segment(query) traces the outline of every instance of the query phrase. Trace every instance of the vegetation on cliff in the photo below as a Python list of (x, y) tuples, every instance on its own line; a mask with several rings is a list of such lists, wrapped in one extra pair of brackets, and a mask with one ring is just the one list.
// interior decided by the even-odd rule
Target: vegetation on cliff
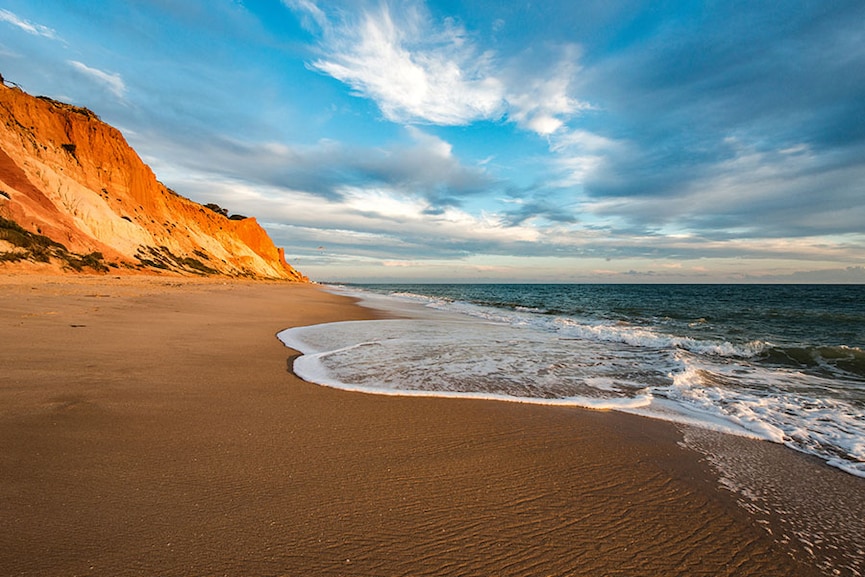
[(283, 279), (304, 282), (308, 279), (284, 261), (284, 255), (254, 218), (233, 214), (215, 204), (201, 205), (165, 187), (128, 144), (118, 130), (105, 123), (91, 110), (45, 97), (32, 97), (16, 87), (0, 81), (0, 266), (7, 268), (21, 262), (58, 264), (63, 270), (96, 272), (145, 270), (181, 274)]
[(0, 241), (4, 241), (11, 246), (12, 250), (0, 250), (0, 262), (16, 262), (25, 261), (49, 263), (53, 258), (64, 263), (64, 267), (80, 273), (86, 268), (96, 272), (109, 272), (109, 267), (104, 264), (102, 252), (94, 252), (84, 255), (73, 253), (67, 250), (65, 246), (43, 235), (35, 234), (26, 230), (13, 221), (0, 217)]

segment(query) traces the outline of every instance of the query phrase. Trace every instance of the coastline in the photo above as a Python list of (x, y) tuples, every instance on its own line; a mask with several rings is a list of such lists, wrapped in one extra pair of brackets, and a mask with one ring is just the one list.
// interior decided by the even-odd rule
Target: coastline
[(817, 569), (801, 564), (725, 491), (701, 455), (682, 446), (681, 430), (669, 423), (618, 413), (462, 399), (383, 397), (336, 390), (304, 382), (288, 371), (293, 354), (274, 335), (285, 328), (332, 321), (371, 319), (375, 313), (312, 285), (161, 277), (82, 277), (0, 276), (0, 366), (0, 423), (1, 519), (0, 572), (11, 575), (147, 575), (251, 574), (384, 575), (662, 575), (818, 575)]

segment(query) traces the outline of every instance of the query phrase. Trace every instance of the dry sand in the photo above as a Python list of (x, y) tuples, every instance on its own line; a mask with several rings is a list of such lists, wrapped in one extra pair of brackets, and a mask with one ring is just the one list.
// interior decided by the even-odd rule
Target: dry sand
[(0, 575), (149, 575), (172, 576), (355, 575), (360, 576), (491, 575), (738, 575), (813, 575), (813, 570), (798, 564), (721, 488), (699, 456), (678, 445), (682, 434), (671, 424), (614, 413), (469, 400), (382, 397), (338, 391), (303, 382), (288, 371), (292, 354), (274, 335), (288, 326), (371, 317), (372, 312), (309, 285), (148, 278), (4, 276), (0, 278)]

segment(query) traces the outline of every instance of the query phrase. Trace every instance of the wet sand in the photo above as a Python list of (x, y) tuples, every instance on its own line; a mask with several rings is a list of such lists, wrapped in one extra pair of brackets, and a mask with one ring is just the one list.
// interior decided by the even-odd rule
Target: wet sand
[(622, 414), (472, 400), (383, 397), (334, 390), (303, 382), (290, 372), (292, 354), (274, 335), (287, 327), (330, 321), (368, 318), (375, 313), (311, 286), (152, 277), (0, 277), (0, 575), (355, 575), (359, 576), (488, 575), (784, 575), (815, 575), (817, 571), (799, 563), (725, 490), (701, 455), (681, 446), (682, 434), (674, 425)]

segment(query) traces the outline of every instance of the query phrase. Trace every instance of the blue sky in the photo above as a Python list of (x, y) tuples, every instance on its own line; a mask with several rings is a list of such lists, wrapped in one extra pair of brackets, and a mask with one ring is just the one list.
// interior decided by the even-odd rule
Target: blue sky
[(162, 0), (97, 1), (0, 0), (0, 73), (26, 90), (89, 107), (122, 132), (164, 183), (189, 198), (257, 217), (295, 266), (319, 281), (775, 282), (865, 282), (865, 3), (860, 1), (694, 2), (579, 0), (534, 2), (470, 1)]

